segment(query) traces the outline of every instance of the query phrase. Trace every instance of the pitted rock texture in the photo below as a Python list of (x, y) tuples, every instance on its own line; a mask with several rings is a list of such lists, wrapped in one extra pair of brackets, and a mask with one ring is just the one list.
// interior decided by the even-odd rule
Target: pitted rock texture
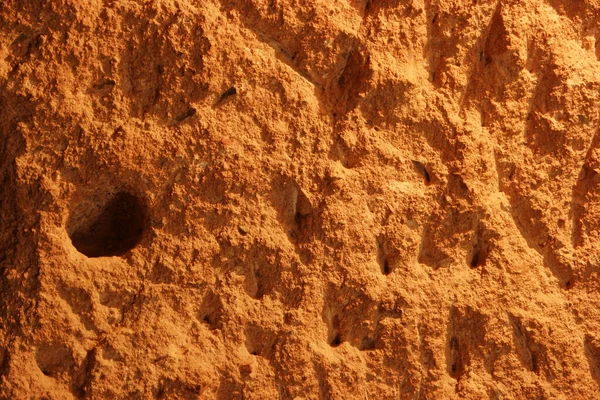
[(600, 3), (596, 0), (446, 0), (145, 0), (3, 0), (0, 7), (0, 399), (594, 399), (600, 394)]

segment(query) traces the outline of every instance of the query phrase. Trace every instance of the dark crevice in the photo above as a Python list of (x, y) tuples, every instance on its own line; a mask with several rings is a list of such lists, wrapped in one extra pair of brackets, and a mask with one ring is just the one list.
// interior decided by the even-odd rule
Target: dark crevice
[(480, 251), (478, 248), (474, 248), (474, 249), (470, 258), (471, 258), (469, 264), (471, 268), (474, 268), (480, 265)]
[(381, 269), (381, 273), (386, 276), (392, 274), (393, 270), (389, 260), (389, 256), (386, 247), (385, 238), (380, 236), (377, 240), (377, 250), (378, 248), (377, 260), (379, 264)]
[(392, 272), (391, 271), (388, 260), (384, 260), (382, 268), (382, 272), (384, 275), (388, 275)]
[(423, 176), (425, 184), (427, 185), (431, 183), (431, 177), (428, 171), (424, 165), (420, 162), (415, 160), (411, 160), (416, 170)]
[(330, 345), (333, 347), (337, 347), (341, 344), (342, 340), (340, 333), (336, 333), (332, 339), (331, 338)]

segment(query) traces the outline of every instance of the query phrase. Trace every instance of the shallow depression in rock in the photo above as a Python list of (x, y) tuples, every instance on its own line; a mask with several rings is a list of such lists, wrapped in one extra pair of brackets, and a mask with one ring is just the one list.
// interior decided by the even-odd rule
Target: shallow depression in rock
[(71, 214), (67, 225), (67, 229), (73, 245), (81, 253), (89, 257), (121, 256), (136, 246), (140, 241), (146, 226), (146, 214), (143, 202), (136, 196), (127, 192), (118, 192), (103, 203), (96, 201), (88, 201), (75, 208)]

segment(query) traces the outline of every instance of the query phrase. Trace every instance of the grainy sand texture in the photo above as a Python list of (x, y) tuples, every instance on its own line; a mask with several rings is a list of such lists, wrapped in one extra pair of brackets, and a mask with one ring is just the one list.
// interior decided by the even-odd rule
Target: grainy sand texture
[(293, 399), (297, 400), (462, 399), (600, 399), (600, 2), (596, 0), (0, 0), (0, 399)]

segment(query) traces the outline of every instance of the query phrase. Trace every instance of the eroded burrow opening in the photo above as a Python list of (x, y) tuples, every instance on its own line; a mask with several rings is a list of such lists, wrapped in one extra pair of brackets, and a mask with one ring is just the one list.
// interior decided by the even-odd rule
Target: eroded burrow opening
[(96, 196), (81, 203), (72, 210), (67, 225), (67, 230), (74, 246), (79, 252), (89, 257), (122, 256), (137, 245), (140, 241), (146, 227), (146, 209), (144, 203), (135, 195), (124, 191), (106, 196)]

